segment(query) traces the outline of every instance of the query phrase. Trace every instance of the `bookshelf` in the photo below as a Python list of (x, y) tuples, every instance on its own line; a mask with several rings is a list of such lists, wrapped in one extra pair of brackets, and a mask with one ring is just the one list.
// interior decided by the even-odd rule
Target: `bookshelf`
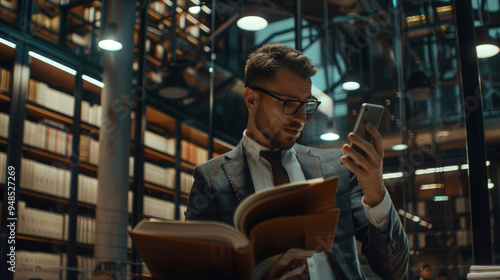
[[(59, 259), (52, 264), (59, 272), (51, 271), (55, 279), (70, 279), (68, 271), (78, 271), (78, 277), (88, 279), (95, 265), (92, 259), (94, 251), (92, 232), (94, 228), (97, 188), (99, 137), (102, 112), (100, 107), (102, 67), (98, 63), (100, 56), (95, 46), (101, 23), (101, 1), (34, 0), (30, 1), (0, 0), (0, 38), (14, 43), (15, 48), (0, 42), (0, 135), (1, 168), (4, 173), (8, 164), (17, 166), (19, 183), (16, 200), (20, 207), (19, 220), (26, 220), (19, 225), (21, 229), (16, 236), (21, 259), (19, 263), (28, 278), (31, 267), (45, 258)], [(132, 162), (130, 170), (136, 165), (142, 165), (142, 174), (129, 173), (131, 186), (136, 176), (142, 177), (143, 201), (143, 217), (166, 219), (183, 218), (195, 165), (208, 160), (208, 134), (175, 112), (146, 99), (143, 115), (146, 121), (143, 133), (144, 144), (132, 139), (131, 149), (138, 145), (143, 147), (144, 161)], [(149, 25), (155, 27), (147, 33), (149, 49), (144, 60), (149, 66), (160, 67), (169, 59), (169, 50), (162, 49), (168, 42), (170, 23), (167, 16), (169, 8), (161, 1), (152, 1), (148, 10), (149, 19), (162, 19)], [(198, 24), (184, 12), (178, 14), (182, 23), (176, 29), (180, 38), (194, 47), (208, 32), (193, 31)], [(233, 146), (216, 139), (214, 143), (214, 155), (229, 151)], [(162, 6), (167, 9), (158, 14), (150, 8)], [(29, 15), (28, 22), (22, 23), (18, 20), (24, 15)], [(11, 279), (12, 275), (2, 275), (1, 279)], [(129, 215), (132, 216), (132, 209), (129, 198)], [(42, 225), (48, 227), (41, 230), (35, 227)], [(2, 199), (6, 188), (2, 185)], [(7, 135), (14, 130), (15, 135)], [(6, 214), (2, 211), (4, 222)], [(57, 229), (57, 235), (51, 231)]]

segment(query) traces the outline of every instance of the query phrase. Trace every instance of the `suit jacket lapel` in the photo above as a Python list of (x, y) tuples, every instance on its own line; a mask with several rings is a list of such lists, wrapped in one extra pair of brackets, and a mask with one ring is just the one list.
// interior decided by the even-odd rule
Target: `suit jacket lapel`
[(296, 153), (297, 160), (298, 160), (304, 173), (306, 179), (310, 179), (314, 178), (323, 177), (320, 159), (319, 156), (313, 155), (307, 147), (302, 145), (296, 144), (294, 146)]
[(224, 171), (229, 184), (235, 192), (237, 197), (240, 202), (244, 199), (251, 194), (255, 192), (251, 176), (243, 147), (242, 142), (240, 142), (237, 147), (230, 152), (225, 156), (225, 162), (221, 165)]

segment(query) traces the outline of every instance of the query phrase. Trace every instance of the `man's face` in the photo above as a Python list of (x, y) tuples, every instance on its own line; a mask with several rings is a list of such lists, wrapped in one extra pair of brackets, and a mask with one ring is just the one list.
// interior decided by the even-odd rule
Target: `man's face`
[[(283, 102), (277, 99), (260, 92), (260, 101), (257, 107), (254, 120), (255, 126), (258, 130), (273, 147), (283, 149), (291, 148), (298, 138), (307, 120), (305, 109), (303, 105), (298, 112), (293, 115), (287, 115), (283, 113)], [(311, 96), (311, 82), (310, 78), (305, 79), (285, 68), (282, 68), (277, 71), (275, 79), (267, 83), (262, 87), (270, 93), (282, 99), (286, 99), (300, 101), (308, 100)]]

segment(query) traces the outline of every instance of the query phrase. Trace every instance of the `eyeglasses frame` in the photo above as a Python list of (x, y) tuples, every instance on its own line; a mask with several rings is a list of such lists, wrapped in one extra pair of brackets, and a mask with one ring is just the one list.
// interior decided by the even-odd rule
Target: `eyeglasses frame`
[[(259, 87), (253, 86), (248, 86), (250, 89), (261, 92), (278, 100), (282, 102), (283, 102), (283, 114), (288, 115), (293, 115), (297, 113), (304, 105), (314, 100), (313, 102), (317, 103), (317, 105), (314, 111), (308, 114), (306, 111), (306, 115), (310, 115), (314, 114), (321, 103), (316, 97), (311, 95), (311, 99), (307, 100), (308, 101), (303, 101), (288, 99), (283, 99), (276, 96), (271, 93), (267, 90)], [(291, 114), (289, 114), (285, 113), (285, 109), (287, 102), (297, 102), (301, 103), (301, 105), (297, 107), (297, 109)]]

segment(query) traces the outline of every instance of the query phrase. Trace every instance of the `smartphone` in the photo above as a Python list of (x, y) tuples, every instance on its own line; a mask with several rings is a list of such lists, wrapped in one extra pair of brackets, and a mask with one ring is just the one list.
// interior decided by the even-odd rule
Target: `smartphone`
[[(384, 107), (380, 105), (373, 104), (367, 103), (363, 103), (358, 113), (356, 121), (354, 127), (353, 132), (360, 136), (366, 140), (371, 143), (372, 139), (369, 133), (365, 131), (364, 127), (367, 122), (371, 123), (377, 129), (381, 119), (384, 111)], [(356, 145), (351, 142), (351, 146), (364, 156), (367, 154), (360, 148)]]

